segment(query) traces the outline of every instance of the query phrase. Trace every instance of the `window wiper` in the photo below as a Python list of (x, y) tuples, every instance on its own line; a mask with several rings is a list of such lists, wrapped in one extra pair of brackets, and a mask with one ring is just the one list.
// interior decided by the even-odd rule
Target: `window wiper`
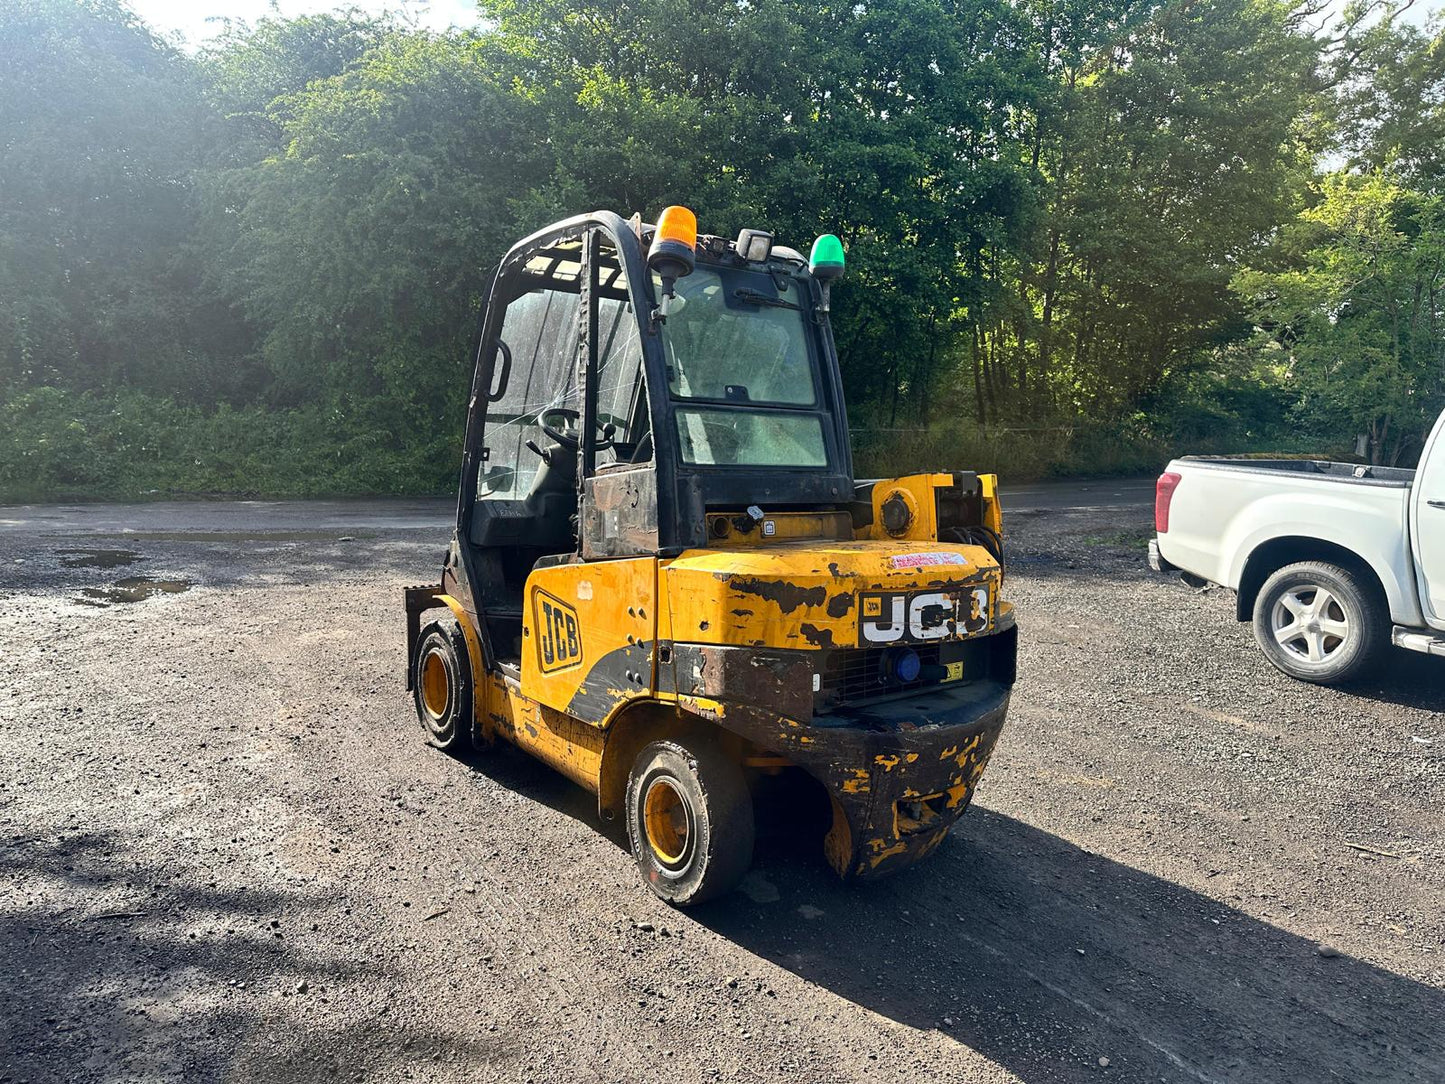
[(773, 296), (748, 288), (739, 288), (734, 291), (735, 298), (746, 303), (791, 309), (795, 311), (802, 311), (800, 306), (779, 297)]

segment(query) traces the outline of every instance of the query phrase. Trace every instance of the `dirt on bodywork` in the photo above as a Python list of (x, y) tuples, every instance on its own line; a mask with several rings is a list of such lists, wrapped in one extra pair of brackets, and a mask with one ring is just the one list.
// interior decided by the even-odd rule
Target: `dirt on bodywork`
[[(432, 571), (450, 528), (355, 521), (304, 540), (196, 506), (246, 542), (168, 529), (148, 538), (79, 535), (59, 513), (0, 534), (0, 1081), (851, 1081), (1321, 1083), (1445, 1080), (1444, 694), (1429, 660), (1400, 654), (1380, 682), (1348, 692), (1297, 685), (1267, 667), (1224, 591), (1197, 593), (1142, 568), (1149, 508), (1011, 514), (1009, 590), (1024, 634), (1011, 715), (969, 813), (926, 863), (882, 883), (840, 885), (818, 851), (765, 833), (756, 871), (726, 900), (681, 914), (647, 893), (616, 830), (596, 820), (596, 800), (543, 765), (506, 750), (461, 762), (424, 747), (400, 681), (399, 589)], [(85, 591), (119, 589), (138, 563), (155, 582), (189, 582), (190, 590), (103, 608), (78, 604)], [(68, 565), (60, 549), (135, 552), (130, 565)], [(303, 511), (284, 509), (283, 529), (307, 522)]]

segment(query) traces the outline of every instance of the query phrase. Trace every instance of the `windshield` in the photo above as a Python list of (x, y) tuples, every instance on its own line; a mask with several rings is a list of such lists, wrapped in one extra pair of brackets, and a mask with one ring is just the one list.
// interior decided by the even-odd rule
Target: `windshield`
[(795, 280), (752, 271), (700, 268), (677, 282), (676, 294), (662, 332), (667, 359), (669, 388), (675, 397), (724, 400), (732, 402), (812, 406), (816, 397), (804, 317)]
[(713, 409), (679, 409), (676, 414), (680, 447), (685, 462), (700, 465), (823, 467), (828, 464), (821, 417), (803, 408), (816, 407), (818, 396), (801, 289), (794, 278), (741, 269), (699, 267), (680, 281), (661, 335), (669, 390), (675, 400), (713, 400)]

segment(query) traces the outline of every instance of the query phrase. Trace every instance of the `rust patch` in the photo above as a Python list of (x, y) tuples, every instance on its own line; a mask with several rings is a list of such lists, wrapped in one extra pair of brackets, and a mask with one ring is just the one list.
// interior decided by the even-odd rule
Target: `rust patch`
[(730, 612), (734, 615), (740, 617), (754, 616), (754, 610), (743, 608), (735, 608)]
[(855, 599), (851, 592), (845, 592), (834, 596), (827, 604), (827, 613), (834, 618), (843, 618), (851, 609)]
[(826, 601), (827, 591), (822, 585), (806, 588), (785, 581), (753, 579), (742, 580), (734, 579), (729, 586), (738, 593), (755, 595), (775, 604), (785, 614), (803, 606), (818, 606)]

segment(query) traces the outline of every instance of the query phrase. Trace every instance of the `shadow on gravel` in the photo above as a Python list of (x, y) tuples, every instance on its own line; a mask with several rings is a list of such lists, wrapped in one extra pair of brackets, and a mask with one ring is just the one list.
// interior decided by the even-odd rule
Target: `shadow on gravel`
[(12, 837), (0, 845), (0, 1081), (240, 1080), (266, 1082), (368, 1078), (385, 1068), (398, 1078), (408, 1065), (430, 1064), (435, 1057), (487, 1058), (438, 1032), (383, 1016), (362, 1020), (347, 993), (389, 981), (386, 969), (331, 956), (304, 945), (329, 939), (309, 934), (313, 925), (337, 920), (333, 902), (306, 891), (230, 890), (183, 880), (175, 869), (138, 862), (115, 833), (77, 832), (61, 839)]
[(493, 782), (531, 801), (539, 802), (584, 824), (626, 847), (626, 835), (617, 822), (604, 822), (598, 814), (596, 796), (553, 769), (502, 740), (493, 747), (479, 752), (470, 752), (459, 758), (471, 769), (485, 776)]
[(873, 1011), (913, 1028), (941, 1030), (1030, 1082), (1098, 1081), (1103, 1057), (1111, 1080), (1225, 1084), (1318, 1084), (1326, 1080), (1399, 1083), (1445, 1081), (1445, 993), (1343, 955), (1320, 955), (1314, 944), (1170, 882), (1099, 857), (1014, 819), (976, 807), (961, 823), (958, 836), (929, 862), (888, 882), (843, 887), (812, 854), (764, 856), (760, 869), (782, 891), (780, 902), (758, 906), (737, 895), (689, 915), (756, 954)]
[[(1386, 704), (1437, 712), (1445, 712), (1445, 659), (1392, 648), (1379, 675), (1372, 679), (1358, 683), (1342, 690), (1354, 695)], [(1445, 732), (1432, 735), (1423, 735), (1445, 744)]]

